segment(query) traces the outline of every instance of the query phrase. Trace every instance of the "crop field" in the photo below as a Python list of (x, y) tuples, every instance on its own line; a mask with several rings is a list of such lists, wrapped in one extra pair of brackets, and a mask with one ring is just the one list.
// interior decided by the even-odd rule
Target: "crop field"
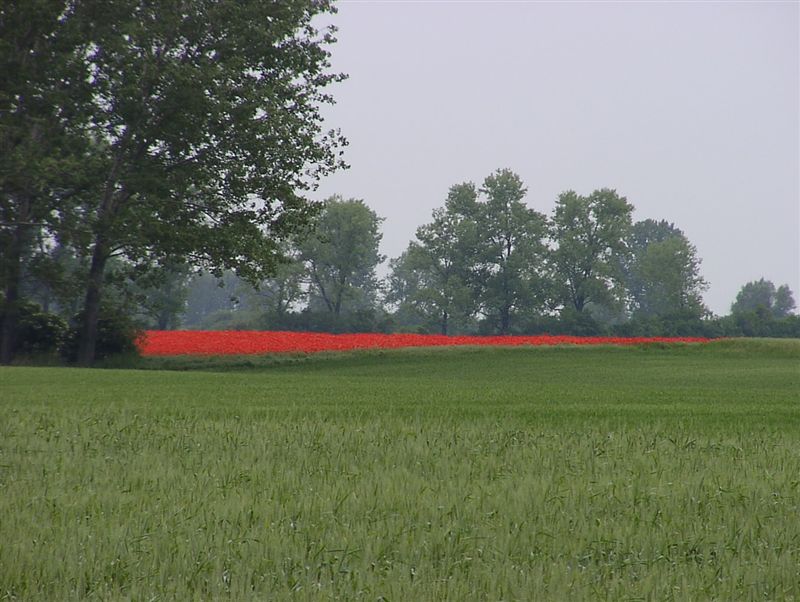
[(697, 345), (401, 349), (277, 356), (144, 358), (132, 369), (0, 368), (0, 600), (725, 600), (800, 600), (800, 341), (726, 341)]

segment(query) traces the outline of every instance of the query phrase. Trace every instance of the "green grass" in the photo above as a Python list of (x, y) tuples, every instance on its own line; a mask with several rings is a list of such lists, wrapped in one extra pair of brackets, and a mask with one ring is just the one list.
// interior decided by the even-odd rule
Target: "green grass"
[(168, 359), (140, 361), (141, 370), (92, 370), (20, 367), (0, 369), (0, 599), (197, 600), (800, 600), (800, 341), (722, 341), (705, 346), (403, 350), (301, 357)]

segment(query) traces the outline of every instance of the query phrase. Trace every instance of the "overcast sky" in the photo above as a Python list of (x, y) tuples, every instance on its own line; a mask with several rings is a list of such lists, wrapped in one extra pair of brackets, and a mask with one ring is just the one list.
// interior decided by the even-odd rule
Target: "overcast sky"
[(615, 189), (636, 207), (634, 219), (665, 219), (678, 225), (698, 248), (702, 273), (711, 285), (705, 300), (714, 313), (725, 314), (742, 283), (762, 277), (790, 286), (800, 302), (800, 5), (796, 2), (458, 2), (388, 2), (340, 0), (333, 22), (340, 28), (332, 50), (334, 70), (349, 73), (349, 80), (331, 89), (339, 104), (325, 112), (331, 127), (340, 127), (351, 143), (345, 156), (352, 168), (324, 179), (316, 195), (321, 199), (335, 193), (362, 199), (384, 218), (382, 252), (392, 258), (400, 254), (434, 208), (442, 206), (451, 184), (482, 180), (497, 168), (510, 168), (519, 174), (528, 187), (527, 205), (549, 214), (559, 193), (570, 188), (584, 195), (602, 186)]

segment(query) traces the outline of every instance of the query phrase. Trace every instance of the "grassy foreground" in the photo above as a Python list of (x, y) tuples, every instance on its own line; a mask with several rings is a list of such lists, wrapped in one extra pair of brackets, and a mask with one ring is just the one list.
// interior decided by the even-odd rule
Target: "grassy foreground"
[(175, 359), (144, 363), (144, 367), (174, 370), (0, 368), (0, 600), (212, 600), (800, 600), (800, 341), (724, 341), (703, 346), (612, 348), (422, 349), (296, 358)]

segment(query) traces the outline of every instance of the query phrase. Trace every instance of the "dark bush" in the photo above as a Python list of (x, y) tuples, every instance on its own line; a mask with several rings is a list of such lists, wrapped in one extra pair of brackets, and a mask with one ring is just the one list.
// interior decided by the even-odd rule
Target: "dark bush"
[(35, 355), (53, 353), (57, 351), (63, 342), (67, 329), (67, 323), (58, 316), (43, 311), (39, 305), (26, 301), (20, 301), (18, 305), (18, 314), (14, 345), (14, 353)]
[[(98, 323), (98, 331), (95, 354), (97, 360), (120, 354), (137, 354), (136, 340), (142, 333), (141, 326), (122, 309), (118, 308), (103, 308)], [(61, 356), (69, 362), (76, 362), (80, 341), (83, 312), (79, 312), (73, 319), (73, 326), (69, 328), (61, 349)]]
[(600, 336), (605, 334), (603, 327), (594, 319), (588, 311), (579, 312), (571, 308), (565, 308), (561, 313), (559, 323), (559, 331), (553, 334), (560, 334), (578, 336)]
[(722, 336), (739, 337), (800, 338), (800, 316), (791, 315), (777, 319), (769, 310), (763, 307), (759, 307), (753, 311), (735, 313), (715, 320)]

